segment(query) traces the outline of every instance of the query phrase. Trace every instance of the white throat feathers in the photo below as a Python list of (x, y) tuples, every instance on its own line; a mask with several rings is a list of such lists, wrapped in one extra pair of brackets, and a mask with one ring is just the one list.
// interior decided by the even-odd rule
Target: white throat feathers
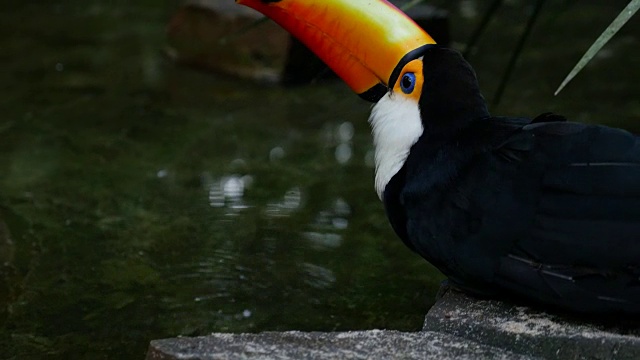
[(410, 148), (417, 142), (424, 130), (421, 119), (419, 105), (415, 100), (389, 92), (373, 106), (369, 120), (372, 130), (375, 149), (375, 190), (382, 201), (385, 188), (394, 175), (402, 168), (409, 154)]

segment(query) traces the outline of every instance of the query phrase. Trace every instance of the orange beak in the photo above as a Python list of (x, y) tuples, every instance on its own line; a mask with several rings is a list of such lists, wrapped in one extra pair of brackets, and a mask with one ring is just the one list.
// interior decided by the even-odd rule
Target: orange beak
[(317, 55), (360, 96), (371, 101), (376, 101), (386, 93), (389, 86), (393, 84), (401, 67), (408, 61), (415, 59), (424, 47), (436, 43), (430, 36), (401, 11), (385, 0), (237, 0), (237, 2), (255, 9), (269, 17), (300, 40)]

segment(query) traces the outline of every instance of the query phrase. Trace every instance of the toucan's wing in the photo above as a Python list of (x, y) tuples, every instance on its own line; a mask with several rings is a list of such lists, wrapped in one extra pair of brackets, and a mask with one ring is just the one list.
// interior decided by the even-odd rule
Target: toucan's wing
[[(536, 181), (537, 203), (532, 210), (533, 216), (529, 234), (518, 239), (511, 250), (500, 260), (495, 280), (499, 285), (531, 297), (584, 311), (623, 311), (640, 313), (640, 138), (624, 130), (565, 122), (547, 122), (543, 121), (524, 126), (521, 131), (496, 150), (497, 154), (520, 154), (518, 160), (526, 167), (539, 167), (539, 177)], [(531, 149), (520, 150), (526, 142)]]

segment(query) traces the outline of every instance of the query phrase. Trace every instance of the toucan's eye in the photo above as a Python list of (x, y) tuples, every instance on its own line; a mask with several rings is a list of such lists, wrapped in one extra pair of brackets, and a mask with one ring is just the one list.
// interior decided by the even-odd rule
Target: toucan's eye
[(400, 85), (401, 90), (406, 94), (410, 94), (414, 91), (416, 81), (416, 77), (414, 73), (405, 73), (402, 78)]

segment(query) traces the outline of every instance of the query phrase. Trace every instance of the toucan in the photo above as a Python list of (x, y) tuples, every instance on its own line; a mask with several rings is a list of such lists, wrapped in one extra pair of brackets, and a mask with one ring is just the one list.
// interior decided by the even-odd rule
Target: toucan
[(375, 148), (375, 187), (394, 231), (405, 244), (444, 273), (452, 286), (475, 295), (494, 297), (505, 296), (545, 307), (585, 314), (640, 315), (640, 137), (622, 129), (570, 122), (560, 115), (545, 113), (534, 118), (493, 116), (489, 112), (473, 69), (459, 52), (440, 46), (404, 13), (385, 0), (236, 0), (265, 14), (304, 43), (314, 52), (361, 97), (374, 103), (369, 119)]

